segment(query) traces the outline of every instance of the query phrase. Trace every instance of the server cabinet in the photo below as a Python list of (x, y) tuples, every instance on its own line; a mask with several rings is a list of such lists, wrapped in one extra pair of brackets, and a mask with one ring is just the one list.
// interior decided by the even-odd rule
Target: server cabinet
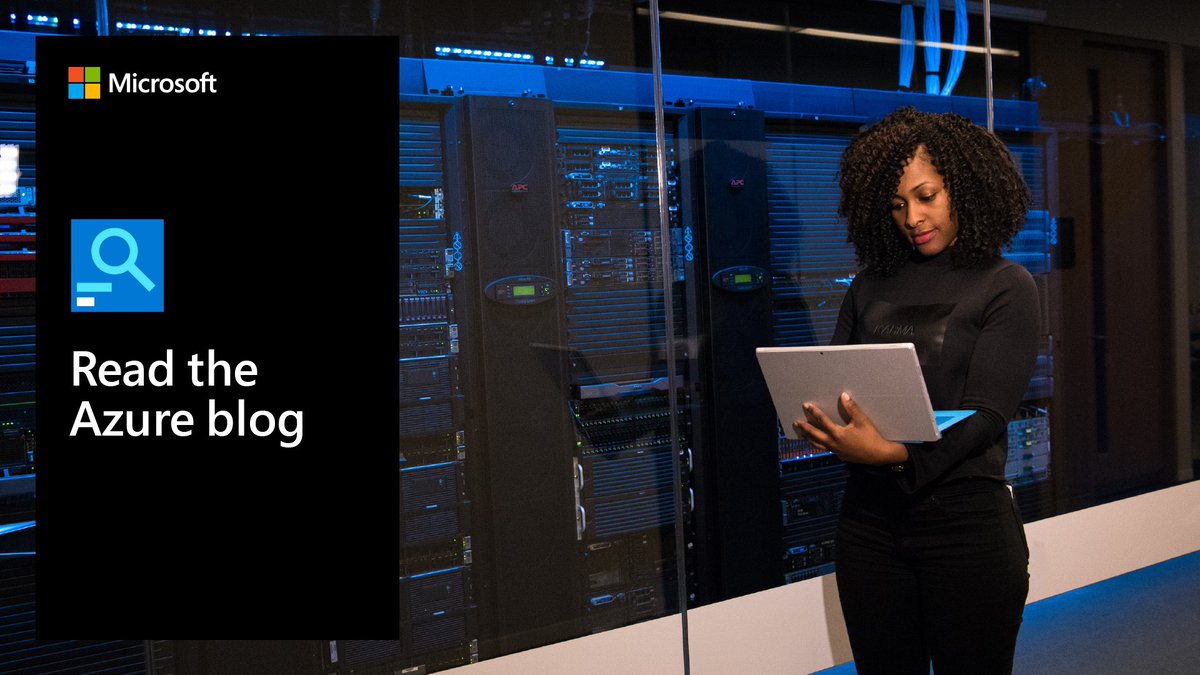
[[(691, 509), (696, 500), (689, 484), (691, 430), (699, 417), (691, 401), (687, 370), (686, 324), (693, 304), (685, 294), (685, 281), (693, 269), (694, 245), (691, 229), (682, 221), (674, 133), (668, 131), (661, 190), (653, 126), (649, 117), (636, 115), (599, 115), (561, 109), (558, 116), (559, 232), (566, 287), (564, 298), (569, 364), (567, 399), (574, 419), (577, 523), (576, 538), (582, 567), (584, 630), (594, 632), (664, 615), (678, 608), (678, 550), (692, 539)], [(682, 522), (676, 522), (675, 480), (686, 496)], [(678, 411), (671, 415), (670, 382), (677, 382)], [(668, 221), (665, 235), (659, 217), (660, 200), (666, 200)], [(667, 341), (676, 342), (674, 363), (667, 357)], [(666, 303), (669, 299), (675, 311), (668, 322)], [(671, 260), (664, 273), (663, 255)]]
[(780, 536), (777, 463), (772, 453), (776, 432), (774, 409), (756, 360), (755, 348), (768, 345), (771, 309), (767, 204), (767, 172), (764, 154), (764, 116), (760, 111), (698, 108), (684, 117), (684, 182), (691, 194), (685, 202), (685, 218), (694, 224), (698, 249), (696, 272), (691, 283), (699, 300), (695, 333), (702, 347), (694, 366), (708, 424), (698, 439), (697, 491), (700, 499), (701, 598), (708, 601), (741, 595), (777, 585), (781, 577), (778, 543)]
[(462, 340), (469, 375), (467, 406), (475, 447), (484, 459), (483, 553), (488, 572), (482, 583), (490, 640), (499, 654), (562, 640), (577, 634), (578, 563), (572, 555), (576, 519), (571, 484), (573, 472), (569, 452), (572, 421), (563, 394), (566, 387), (562, 302), (564, 281), (558, 259), (555, 232), (555, 196), (553, 110), (549, 101), (521, 97), (513, 98), (468, 96), (461, 100), (458, 130), (465, 183), (464, 269), (460, 281), (470, 325)]

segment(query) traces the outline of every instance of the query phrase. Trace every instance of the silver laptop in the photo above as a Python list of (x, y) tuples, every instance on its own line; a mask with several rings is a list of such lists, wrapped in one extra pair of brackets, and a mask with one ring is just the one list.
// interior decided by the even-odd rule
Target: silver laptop
[(974, 413), (970, 410), (933, 411), (913, 343), (890, 343), (817, 347), (763, 347), (755, 350), (784, 432), (790, 438), (799, 438), (791, 422), (805, 417), (802, 405), (806, 402), (815, 402), (834, 422), (843, 423), (837, 403), (842, 392), (848, 392), (885, 438), (899, 442), (934, 441), (940, 439), (942, 431)]

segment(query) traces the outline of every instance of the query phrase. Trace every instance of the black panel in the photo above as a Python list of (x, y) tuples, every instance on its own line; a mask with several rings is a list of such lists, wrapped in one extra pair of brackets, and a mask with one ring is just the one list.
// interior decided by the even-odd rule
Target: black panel
[(702, 570), (702, 600), (731, 597), (779, 585), (782, 574), (779, 552), (778, 469), (774, 453), (776, 429), (771, 401), (758, 366), (754, 348), (770, 345), (770, 289), (764, 286), (743, 291), (720, 287), (712, 278), (728, 268), (754, 268), (766, 271), (769, 265), (767, 202), (768, 187), (763, 114), (746, 110), (698, 109), (687, 118), (689, 156), (685, 157), (687, 184), (698, 192), (688, 205), (693, 209), (700, 255), (694, 283), (700, 298), (699, 333), (708, 337), (699, 365), (710, 421), (699, 455), (697, 474), (698, 496), (709, 527), (701, 532), (716, 553), (714, 563)]
[[(395, 595), (398, 567), (396, 464), (395, 298), (398, 191), (395, 151), (398, 64), (385, 41), (342, 42), (332, 51), (309, 39), (217, 45), (214, 41), (65, 39), (38, 41), (38, 114), (39, 191), (47, 197), (39, 215), (57, 226), (39, 231), (39, 305), (38, 377), (60, 386), (38, 387), (39, 439), (60, 450), (79, 442), (80, 452), (43, 453), (38, 459), (38, 635), (122, 637), (154, 630), (197, 634), (182, 624), (213, 627), (213, 610), (225, 635), (325, 631), (334, 626), (362, 635), (399, 632)], [(167, 301), (163, 313), (89, 315), (73, 313), (63, 299), (69, 276), (69, 218), (83, 211), (91, 218), (164, 218)], [(254, 360), (261, 375), (252, 389), (206, 393), (175, 380), (175, 389), (76, 390), (68, 386), (66, 350), (85, 346), (101, 359), (157, 359), (170, 346), (181, 369), (189, 354), (214, 349), (223, 361)], [(69, 64), (85, 62), (116, 73), (153, 63), (160, 73), (221, 73), (218, 96), (108, 96), (73, 108), (59, 87)], [(68, 434), (79, 398), (89, 398), (97, 410), (191, 410), (197, 422), (194, 434), (123, 440)], [(257, 409), (304, 411), (304, 444), (294, 447), (239, 431), (222, 440), (202, 431), (205, 397), (228, 410), (244, 395), (247, 416)], [(315, 134), (325, 137), (320, 156), (339, 165), (337, 190), (316, 188), (313, 176)], [(315, 307), (311, 293), (287, 291), (295, 278), (337, 300)], [(218, 263), (207, 255), (217, 228), (228, 236)], [(203, 182), (219, 174), (235, 190), (204, 190)], [(341, 245), (310, 236), (339, 229)], [(344, 76), (350, 70), (375, 84), (369, 88)], [(321, 95), (306, 95), (306, 88), (320, 81)]]
[(173, 646), (174, 675), (207, 675), (211, 673), (219, 673), (233, 675), (254, 675), (264, 673), (287, 673), (291, 675), (318, 675), (322, 672), (321, 641), (297, 640), (176, 640)]
[(341, 663), (349, 667), (360, 667), (399, 659), (401, 655), (399, 640), (341, 640), (332, 645), (333, 653), (338, 657), (335, 662)]
[[(571, 621), (580, 618), (573, 559), (575, 516), (571, 487), (571, 423), (564, 395), (567, 390), (564, 322), (559, 299), (565, 284), (559, 267), (555, 204), (553, 117), (550, 103), (533, 99), (468, 97), (464, 101), (470, 227), (465, 272), (469, 278), (464, 291), (471, 294), (475, 327), (464, 340), (471, 353), (469, 415), (477, 424), (488, 461), (486, 477), (489, 546), (482, 552), (491, 572), (488, 611), (495, 644), (484, 651), (505, 653), (571, 637), (578, 633)], [(555, 301), (530, 304), (509, 304), (484, 297), (483, 290), (494, 281), (524, 274), (552, 279)]]

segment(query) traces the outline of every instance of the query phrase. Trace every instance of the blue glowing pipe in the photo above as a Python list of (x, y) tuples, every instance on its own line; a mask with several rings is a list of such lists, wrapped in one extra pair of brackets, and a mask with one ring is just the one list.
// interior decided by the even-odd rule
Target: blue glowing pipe
[(945, 82), (940, 94), (946, 96), (950, 95), (962, 71), (966, 52), (963, 48), (967, 44), (968, 32), (968, 16), (966, 6), (966, 0), (955, 0), (955, 25), (953, 43), (956, 48), (952, 52), (950, 63)]
[(911, 0), (904, 0), (901, 5), (901, 37), (899, 83), (901, 88), (905, 90), (911, 90), (912, 73), (915, 62), (915, 23), (913, 7)]
[(927, 0), (925, 5), (923, 37), (926, 44), (924, 49), (926, 80), (926, 94), (938, 95), (940, 91), (938, 72), (940, 67), (940, 48), (936, 45), (941, 42), (939, 0)]

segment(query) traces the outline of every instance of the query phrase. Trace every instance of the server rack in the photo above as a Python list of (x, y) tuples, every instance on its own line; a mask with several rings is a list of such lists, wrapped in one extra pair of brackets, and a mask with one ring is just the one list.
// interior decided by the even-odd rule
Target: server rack
[(685, 114), (682, 125), (687, 150), (682, 166), (689, 197), (684, 202), (685, 220), (695, 228), (697, 265), (689, 284), (698, 301), (693, 337), (701, 345), (692, 366), (707, 422), (697, 436), (698, 543), (701, 549), (700, 600), (705, 602), (740, 595), (778, 585), (781, 572), (777, 546), (781, 535), (778, 510), (771, 496), (779, 492), (779, 478), (771, 447), (775, 438), (773, 406), (759, 372), (754, 349), (769, 340), (770, 294), (767, 217), (767, 168), (763, 154), (764, 114), (757, 110), (698, 107)]
[[(328, 672), (371, 672), (398, 664), (432, 671), (664, 615), (678, 607), (676, 537), (690, 538), (690, 527), (676, 531), (668, 373), (685, 382), (686, 348), (672, 365), (665, 360), (665, 341), (685, 335), (686, 313), (666, 325), (663, 292), (685, 308), (684, 280), (692, 257), (691, 232), (680, 223), (676, 152), (668, 151), (666, 196), (673, 221), (665, 242), (658, 225), (659, 185), (653, 127), (647, 115), (589, 113), (529, 97), (466, 96), (401, 107), (401, 367), (402, 635), (395, 641), (331, 641), (324, 660)], [(694, 417), (688, 411), (678, 417), (677, 437), (688, 438)], [(422, 628), (450, 617), (463, 619), (435, 636)], [(659, 260), (664, 247), (671, 249), (671, 273), (664, 280)], [(691, 404), (687, 386), (675, 393), (685, 409)], [(690, 464), (685, 440), (682, 464)]]
[[(667, 135), (665, 193), (660, 192), (654, 131), (649, 119), (638, 115), (596, 116), (559, 111), (557, 135), (561, 264), (566, 276), (565, 310), (569, 364), (569, 404), (574, 421), (575, 504), (578, 514), (576, 537), (582, 562), (584, 631), (595, 632), (667, 614), (678, 606), (676, 538), (691, 539), (690, 496), (683, 523), (675, 523), (671, 414), (668, 398), (672, 368), (678, 382), (686, 382), (687, 349), (680, 350), (673, 364), (666, 359), (665, 343), (684, 337), (689, 303), (683, 283), (693, 263), (692, 233), (683, 223), (679, 209), (680, 192), (674, 132)], [(694, 416), (686, 384), (676, 393), (682, 409), (675, 432), (686, 461)], [(665, 241), (659, 226), (659, 202), (666, 199), (670, 221)], [(676, 309), (671, 326), (666, 322), (664, 293), (670, 293)], [(660, 261), (663, 251), (670, 250), (670, 273), (665, 279)], [(690, 495), (686, 472), (679, 477)]]
[(440, 669), (477, 661), (478, 651), (472, 520), (472, 493), (467, 477), (474, 457), (469, 455), (458, 360), (459, 336), (454, 276), (462, 267), (461, 234), (452, 231), (453, 211), (447, 212), (446, 140), (442, 118), (433, 111), (406, 109), (401, 112), (399, 157), (401, 190), (399, 245), (400, 249), (399, 343), (400, 347), (399, 474), (401, 523), (400, 598), (401, 634), (396, 641), (342, 641), (341, 649), (332, 643), (328, 655), (331, 664), (353, 673), (397, 663)]

